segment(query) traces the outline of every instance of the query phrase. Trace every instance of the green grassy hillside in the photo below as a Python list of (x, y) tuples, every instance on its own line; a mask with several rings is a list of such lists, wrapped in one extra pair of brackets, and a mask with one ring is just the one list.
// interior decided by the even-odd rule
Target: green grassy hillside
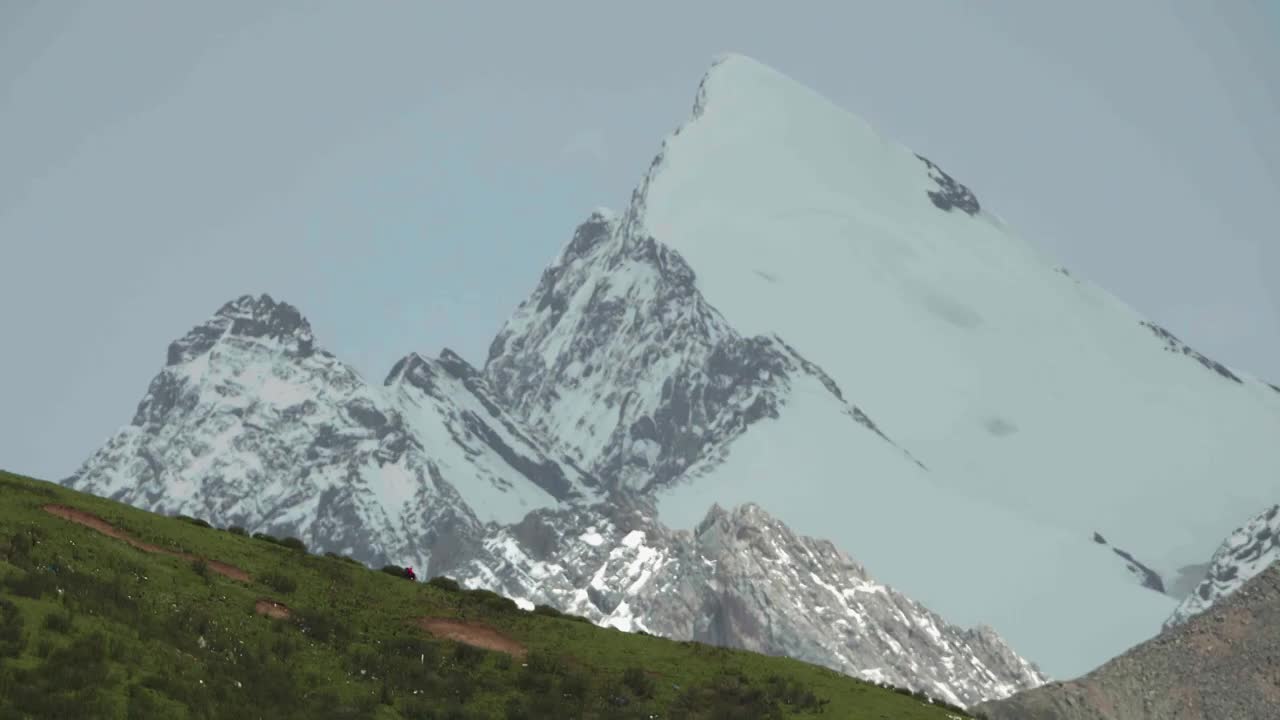
[[(873, 720), (943, 720), (969, 716), (802, 662), (601, 628), (545, 609), (527, 613), (490, 592), (458, 590), (445, 581), (413, 583), (341, 558), (311, 555), (299, 546), (202, 526), (191, 519), (162, 517), (51, 484), (0, 472), (0, 720), (27, 718), (234, 718), (238, 720), (304, 718), (531, 718), (841, 718)], [(460, 630), (471, 640), (507, 650), (486, 650), (431, 635)], [(70, 519), (72, 508), (105, 521), (97, 530)], [(61, 516), (44, 509), (62, 505)], [(103, 534), (114, 527), (122, 537)]]

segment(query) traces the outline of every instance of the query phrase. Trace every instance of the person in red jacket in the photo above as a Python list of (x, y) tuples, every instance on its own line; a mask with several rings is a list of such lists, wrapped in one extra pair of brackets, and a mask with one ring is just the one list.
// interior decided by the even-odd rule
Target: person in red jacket
[(404, 577), (407, 579), (416, 581), (416, 575), (411, 567), (406, 567), (404, 570)]

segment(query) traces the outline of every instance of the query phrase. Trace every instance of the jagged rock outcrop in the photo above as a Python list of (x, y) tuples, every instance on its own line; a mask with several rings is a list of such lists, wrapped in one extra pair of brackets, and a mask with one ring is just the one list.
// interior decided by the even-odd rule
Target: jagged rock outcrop
[(826, 541), (800, 536), (757, 506), (748, 504), (729, 510), (714, 506), (693, 532), (669, 530), (657, 522), (651, 502), (635, 496), (600, 506), (557, 511), (540, 511), (490, 537), (484, 545), (491, 555), (457, 571), (469, 585), (495, 588), (531, 603), (546, 603), (608, 626), (798, 658), (870, 680), (911, 688), (962, 706), (1036, 686), (1047, 680), (1034, 665), (1021, 658), (989, 628), (961, 629), (873, 578), (858, 563)]

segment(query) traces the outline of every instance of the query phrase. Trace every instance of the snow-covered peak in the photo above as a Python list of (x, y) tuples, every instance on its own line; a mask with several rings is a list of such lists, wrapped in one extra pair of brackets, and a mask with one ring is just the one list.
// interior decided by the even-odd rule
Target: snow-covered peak
[(1230, 534), (1212, 557), (1206, 576), (1182, 602), (1166, 622), (1165, 627), (1170, 628), (1184, 623), (1192, 617), (1205, 611), (1241, 588), (1244, 584), (1280, 559), (1280, 505), (1273, 505)]
[[(728, 55), (703, 77), (692, 118), (668, 139), (638, 188), (620, 232), (633, 242), (646, 237), (682, 258), (702, 299), (738, 334), (780, 338), (825, 372), (903, 447), (929, 467), (975, 494), (1075, 532), (1119, 533), (1133, 517), (1168, 520), (1140, 527), (1121, 546), (1163, 571), (1204, 552), (1235, 524), (1227, 518), (1265, 503), (1280, 465), (1280, 396), (1257, 380), (1201, 356), (1109, 294), (1057, 271), (1057, 263), (980, 208), (976, 195), (933, 163), (877, 133), (867, 123), (786, 76), (740, 55)], [(1197, 493), (1225, 472), (1236, 491), (1216, 513), (1205, 515)], [(1062, 452), (1067, 437), (1076, 451)], [(1128, 485), (1117, 493), (1117, 477)]]
[(465, 559), (485, 521), (515, 522), (530, 510), (592, 495), (595, 481), (570, 462), (550, 457), (524, 427), (499, 407), (481, 374), (448, 349), (434, 360), (413, 353), (398, 363), (384, 385), (371, 384), (333, 355), (318, 349), (307, 322), (296, 308), (265, 296), (234, 299), (171, 346), (170, 361), (153, 379), (130, 425), (120, 431), (65, 482), (72, 487), (161, 512), (186, 512), (215, 522), (296, 535), (315, 547), (353, 553), (370, 562), (392, 561), (430, 568)]
[[(1256, 380), (1201, 355), (1109, 294), (1072, 275), (993, 216), (957, 178), (791, 79), (748, 58), (729, 54), (702, 78), (689, 120), (665, 140), (618, 220), (585, 222), (495, 340), (484, 372), (514, 412), (607, 481), (658, 494), (664, 522), (692, 529), (709, 503), (757, 502), (804, 534), (830, 539), (875, 567), (878, 575), (951, 618), (989, 623), (1054, 675), (1081, 672), (1159, 629), (1176, 601), (1132, 584), (1133, 571), (1150, 581), (1203, 559), (1243, 515), (1271, 501), (1280, 460), (1280, 395)], [(956, 593), (954, 571), (969, 557), (1003, 556), (1005, 565), (984, 565), (969, 591)], [(1087, 541), (1096, 529), (1135, 559), (1132, 571)], [(1083, 611), (1105, 613), (1088, 634), (1068, 634), (1062, 618)], [(910, 544), (883, 541), (904, 526), (914, 528)], [(958, 534), (951, 523), (965, 515), (979, 519)], [(1230, 482), (1232, 494), (1213, 493), (1214, 482)]]
[(285, 352), (300, 357), (305, 357), (315, 351), (314, 340), (310, 324), (294, 306), (284, 302), (277, 302), (268, 294), (258, 296), (244, 295), (223, 305), (210, 319), (194, 328), (182, 338), (171, 344), (168, 351), (167, 364), (171, 366), (194, 360), (212, 348), (224, 337), (231, 336), (248, 340), (254, 339), (265, 342), (274, 342)]

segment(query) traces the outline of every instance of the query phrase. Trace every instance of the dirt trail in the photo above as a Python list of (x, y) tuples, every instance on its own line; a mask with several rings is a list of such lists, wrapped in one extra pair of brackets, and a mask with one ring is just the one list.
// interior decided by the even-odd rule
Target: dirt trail
[[(43, 511), (90, 528), (108, 536), (119, 539), (144, 552), (161, 554), (193, 561), (201, 558), (191, 554), (178, 552), (138, 540), (102, 519), (90, 513), (63, 505), (52, 504), (43, 506)], [(213, 560), (205, 559), (208, 569), (235, 580), (250, 582), (251, 578), (247, 572), (235, 566)]]
[(443, 618), (432, 618), (428, 617), (415, 620), (418, 626), (435, 636), (481, 648), (506, 653), (520, 659), (525, 658), (528, 653), (527, 648), (518, 642), (493, 628), (480, 622)]
[(283, 620), (289, 618), (291, 613), (290, 609), (282, 603), (266, 598), (259, 598), (255, 604), (255, 613), (274, 619)]

